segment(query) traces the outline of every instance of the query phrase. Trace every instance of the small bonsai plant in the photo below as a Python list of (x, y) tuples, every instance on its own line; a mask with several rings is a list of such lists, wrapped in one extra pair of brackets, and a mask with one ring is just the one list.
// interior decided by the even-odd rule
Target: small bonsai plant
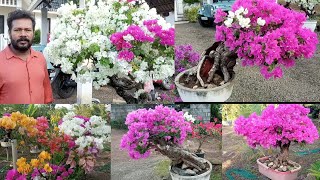
[[(213, 122), (203, 122), (203, 120), (201, 116), (198, 116), (197, 119), (194, 119), (191, 114), (190, 116), (187, 111), (184, 115), (187, 120), (191, 122), (192, 130), (191, 137), (197, 139), (198, 143), (198, 146), (195, 152), (196, 154), (200, 153), (204, 153), (202, 149), (201, 148), (204, 142), (208, 141), (208, 139), (212, 139), (216, 137), (221, 137), (222, 133), (222, 126), (221, 124), (217, 124)], [(217, 121), (216, 117), (215, 119), (214, 117), (215, 121)]]
[[(182, 144), (188, 135), (192, 130), (190, 123), (185, 120), (184, 115), (182, 111), (178, 112), (176, 110), (160, 105), (155, 107), (155, 109), (139, 109), (128, 114), (125, 122), (128, 127), (128, 132), (122, 137), (120, 147), (129, 151), (129, 156), (134, 159), (146, 158), (151, 154), (151, 150), (155, 150), (171, 159), (171, 171), (181, 175), (187, 175), (190, 171), (194, 170), (190, 175), (201, 174), (208, 171), (211, 168), (209, 162), (194, 155), (181, 147)], [(188, 167), (189, 171), (183, 171), (182, 168), (183, 164)]]
[(315, 6), (319, 4), (320, 4), (320, 0), (286, 0), (286, 5), (285, 3), (284, 7), (289, 8), (292, 3), (298, 5), (301, 11), (302, 10), (304, 12), (309, 19), (314, 19), (312, 18), (316, 15)]
[(250, 147), (254, 148), (260, 145), (264, 148), (280, 148), (280, 153), (265, 160), (260, 162), (273, 169), (284, 172), (293, 170), (297, 167), (295, 163), (289, 160), (289, 147), (294, 142), (311, 144), (320, 137), (316, 127), (308, 116), (309, 109), (297, 104), (282, 104), (276, 107), (274, 105), (270, 105), (265, 108), (260, 117), (255, 113), (251, 114), (248, 118), (241, 116), (236, 120), (234, 129), (237, 134), (245, 136), (248, 144)]
[(317, 34), (308, 29), (302, 28), (303, 23), (306, 19), (304, 14), (286, 8), (278, 4), (273, 0), (250, 0), (246, 1), (238, 0), (232, 5), (232, 10), (228, 14), (218, 9), (215, 15), (216, 30), (215, 37), (216, 42), (204, 52), (199, 63), (196, 68), (188, 74), (184, 74), (184, 78), (180, 78), (179, 82), (187, 84), (194, 81), (193, 89), (202, 88), (212, 88), (223, 85), (231, 80), (234, 75), (233, 69), (236, 63), (237, 58), (241, 59), (243, 66), (258, 66), (262, 75), (267, 79), (273, 78), (281, 78), (283, 75), (282, 66), (287, 68), (295, 66), (295, 60), (299, 58), (312, 58), (317, 48), (318, 41)]

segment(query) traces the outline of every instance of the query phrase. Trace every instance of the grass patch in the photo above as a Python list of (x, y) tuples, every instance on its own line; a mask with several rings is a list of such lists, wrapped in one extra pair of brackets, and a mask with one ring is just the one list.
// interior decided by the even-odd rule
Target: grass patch
[(210, 180), (222, 180), (222, 166), (220, 165), (213, 165), (212, 174), (211, 172)]
[(111, 128), (114, 129), (121, 129), (128, 130), (128, 128), (124, 121), (122, 120), (114, 120), (116, 121), (111, 121)]
[(99, 171), (107, 173), (110, 173), (111, 171), (111, 162), (108, 163), (103, 166), (99, 167)]
[(169, 176), (169, 172), (170, 160), (164, 160), (160, 162), (156, 165), (156, 166), (154, 170), (155, 170), (156, 175), (159, 177), (167, 177)]
[(104, 147), (103, 151), (110, 152), (111, 152), (111, 143), (106, 143), (105, 145), (104, 143)]

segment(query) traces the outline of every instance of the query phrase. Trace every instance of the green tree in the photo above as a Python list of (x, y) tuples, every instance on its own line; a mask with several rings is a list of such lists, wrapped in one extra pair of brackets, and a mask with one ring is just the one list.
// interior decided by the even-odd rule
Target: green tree
[(240, 111), (241, 105), (239, 104), (223, 104), (222, 107), (222, 120), (229, 120), (227, 121), (231, 120), (235, 120), (240, 114)]
[(222, 115), (221, 111), (222, 109), (222, 105), (220, 104), (211, 104), (210, 108), (211, 114), (211, 115), (210, 119), (213, 120), (213, 118), (218, 118), (219, 121), (217, 121), (221, 123), (222, 119)]

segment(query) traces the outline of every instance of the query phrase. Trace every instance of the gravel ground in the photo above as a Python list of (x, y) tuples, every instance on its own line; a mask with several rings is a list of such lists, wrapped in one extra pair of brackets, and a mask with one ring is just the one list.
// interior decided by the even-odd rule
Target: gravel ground
[(154, 167), (161, 161), (167, 159), (166, 157), (159, 155), (155, 153), (152, 153), (151, 156), (145, 159), (134, 160), (129, 157), (128, 152), (119, 148), (120, 142), (123, 134), (125, 134), (128, 130), (122, 130), (112, 129), (112, 143), (111, 154), (112, 152), (111, 159), (111, 179), (132, 180), (140, 179), (157, 180), (163, 179), (155, 175)]
[[(222, 153), (223, 151), (223, 160), (222, 169), (223, 179), (228, 179), (226, 176), (226, 171), (229, 169), (242, 169), (253, 174), (257, 176), (259, 180), (270, 180), (261, 174), (260, 174), (258, 170), (258, 166), (255, 159), (262, 157), (266, 155), (273, 155), (279, 153), (279, 149), (273, 149), (267, 150), (260, 147), (254, 150), (250, 149), (246, 142), (245, 137), (241, 136), (235, 134), (233, 126), (223, 126), (222, 145), (223, 143)], [(298, 175), (298, 180), (307, 180), (308, 170), (310, 167), (310, 165), (319, 160), (320, 154), (312, 153), (302, 156), (298, 156), (295, 152), (307, 151), (320, 148), (320, 141), (318, 140), (311, 144), (306, 145), (302, 146), (295, 143), (290, 144), (289, 159), (301, 165), (302, 168)], [(246, 179), (233, 174), (235, 179), (240, 180), (244, 180)]]
[[(320, 75), (319, 71), (320, 65), (320, 48), (319, 44), (315, 57), (311, 59), (301, 59), (296, 62), (296, 66), (292, 68), (284, 70), (284, 75), (282, 79), (265, 80), (261, 74), (259, 68), (255, 67), (243, 67), (239, 64), (235, 67), (236, 77), (234, 83), (235, 83), (231, 97), (226, 102), (320, 102), (320, 96), (318, 92), (320, 89), (320, 81), (319, 83)], [(198, 23), (187, 23), (185, 24), (175, 24), (176, 34), (175, 39), (176, 45), (191, 44), (197, 52), (201, 53), (207, 48), (211, 46), (214, 42), (215, 27), (205, 28), (201, 27)]]
[[(123, 100), (124, 99), (117, 94), (115, 89), (111, 86), (107, 85), (102, 87), (98, 90), (97, 90), (93, 88), (93, 98), (95, 98), (99, 99), (101, 104), (111, 104), (109, 103), (119, 104), (119, 103), (123, 104), (127, 103)], [(54, 103), (57, 104), (73, 104), (77, 103), (77, 92), (75, 91), (71, 97), (66, 99), (61, 99), (58, 95), (54, 93)], [(168, 91), (160, 89), (160, 87), (156, 86), (155, 85), (156, 92), (160, 93), (158, 94), (167, 93)], [(162, 103), (159, 101), (151, 101), (146, 103), (151, 104), (157, 104)], [(173, 95), (168, 95), (171, 96)]]
[[(156, 174), (155, 169), (159, 162), (166, 160), (168, 160), (168, 158), (152, 150), (151, 156), (145, 159), (134, 160), (130, 158), (126, 150), (121, 150), (119, 147), (122, 136), (128, 131), (126, 130), (112, 129), (111, 158), (111, 179), (132, 180), (140, 179), (157, 180), (164, 180), (162, 179), (170, 180), (170, 177), (160, 177)], [(222, 162), (221, 143), (221, 139), (213, 139), (203, 144), (202, 149), (206, 152), (205, 157), (208, 160), (213, 163), (214, 166), (221, 166)], [(188, 148), (191, 152), (196, 150), (197, 146), (197, 142), (190, 142)], [(214, 176), (214, 174), (211, 175)]]

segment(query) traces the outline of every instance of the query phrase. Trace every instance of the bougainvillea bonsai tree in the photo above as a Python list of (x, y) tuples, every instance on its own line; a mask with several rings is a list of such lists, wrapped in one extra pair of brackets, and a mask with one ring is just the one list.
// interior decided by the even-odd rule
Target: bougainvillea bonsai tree
[(217, 120), (218, 119), (214, 118), (215, 122), (203, 122), (203, 120), (202, 116), (198, 116), (196, 119), (191, 115), (187, 112), (184, 115), (185, 119), (191, 123), (192, 128), (192, 132), (190, 135), (190, 136), (198, 141), (198, 146), (195, 152), (196, 153), (204, 153), (202, 149), (201, 148), (204, 142), (209, 141), (207, 140), (211, 139), (218, 137), (221, 137), (222, 133), (222, 124), (216, 124)]
[(81, 82), (86, 82), (93, 79), (93, 85), (96, 89), (110, 82), (116, 89), (118, 94), (122, 97), (129, 103), (137, 103), (141, 93), (145, 94), (149, 89), (143, 87), (154, 80), (163, 80), (174, 75), (174, 28), (164, 20), (161, 16), (157, 14), (156, 9), (150, 9), (147, 3), (143, 0), (109, 0), (107, 1), (100, 1), (96, 4), (89, 3), (85, 8), (79, 8), (74, 4), (67, 4), (63, 5), (57, 10), (59, 17), (44, 53), (51, 62), (56, 65), (61, 65), (61, 70)]
[(219, 9), (215, 15), (216, 30), (215, 37), (216, 43), (205, 51), (197, 67), (188, 74), (194, 78), (181, 78), (179, 83), (185, 83), (191, 79), (195, 84), (194, 89), (200, 88), (201, 89), (223, 85), (232, 79), (234, 73), (233, 68), (235, 66), (237, 58), (241, 59), (242, 66), (256, 66), (260, 68), (260, 72), (266, 79), (283, 77), (283, 67), (289, 68), (295, 66), (296, 59), (303, 58), (312, 58), (315, 52), (318, 44), (317, 34), (309, 30), (302, 27), (306, 17), (304, 14), (286, 8), (278, 4), (273, 0), (238, 0), (232, 5), (232, 10), (226, 13)]
[(183, 149), (181, 146), (188, 134), (192, 132), (192, 128), (189, 122), (185, 120), (184, 115), (182, 111), (178, 112), (176, 110), (160, 105), (155, 107), (155, 109), (139, 109), (128, 114), (125, 122), (128, 127), (128, 131), (122, 138), (120, 147), (129, 151), (130, 157), (134, 159), (147, 158), (153, 150), (157, 151), (171, 159), (172, 171), (181, 175), (181, 170), (176, 170), (176, 168), (181, 168), (183, 164), (187, 166), (191, 169), (196, 169), (197, 174), (201, 174), (208, 171), (210, 166), (209, 162)]
[(280, 153), (274, 156), (269, 158), (267, 165), (271, 168), (281, 171), (291, 171), (295, 164), (288, 160), (289, 156), (289, 148), (292, 143), (304, 143), (311, 144), (320, 137), (316, 127), (308, 116), (310, 109), (306, 108), (301, 105), (293, 104), (282, 104), (278, 106), (270, 105), (265, 108), (260, 117), (255, 113), (251, 114), (248, 118), (241, 116), (236, 120), (234, 129), (237, 134), (245, 136), (248, 144), (250, 147), (255, 148), (260, 145), (264, 148), (280, 148)]

